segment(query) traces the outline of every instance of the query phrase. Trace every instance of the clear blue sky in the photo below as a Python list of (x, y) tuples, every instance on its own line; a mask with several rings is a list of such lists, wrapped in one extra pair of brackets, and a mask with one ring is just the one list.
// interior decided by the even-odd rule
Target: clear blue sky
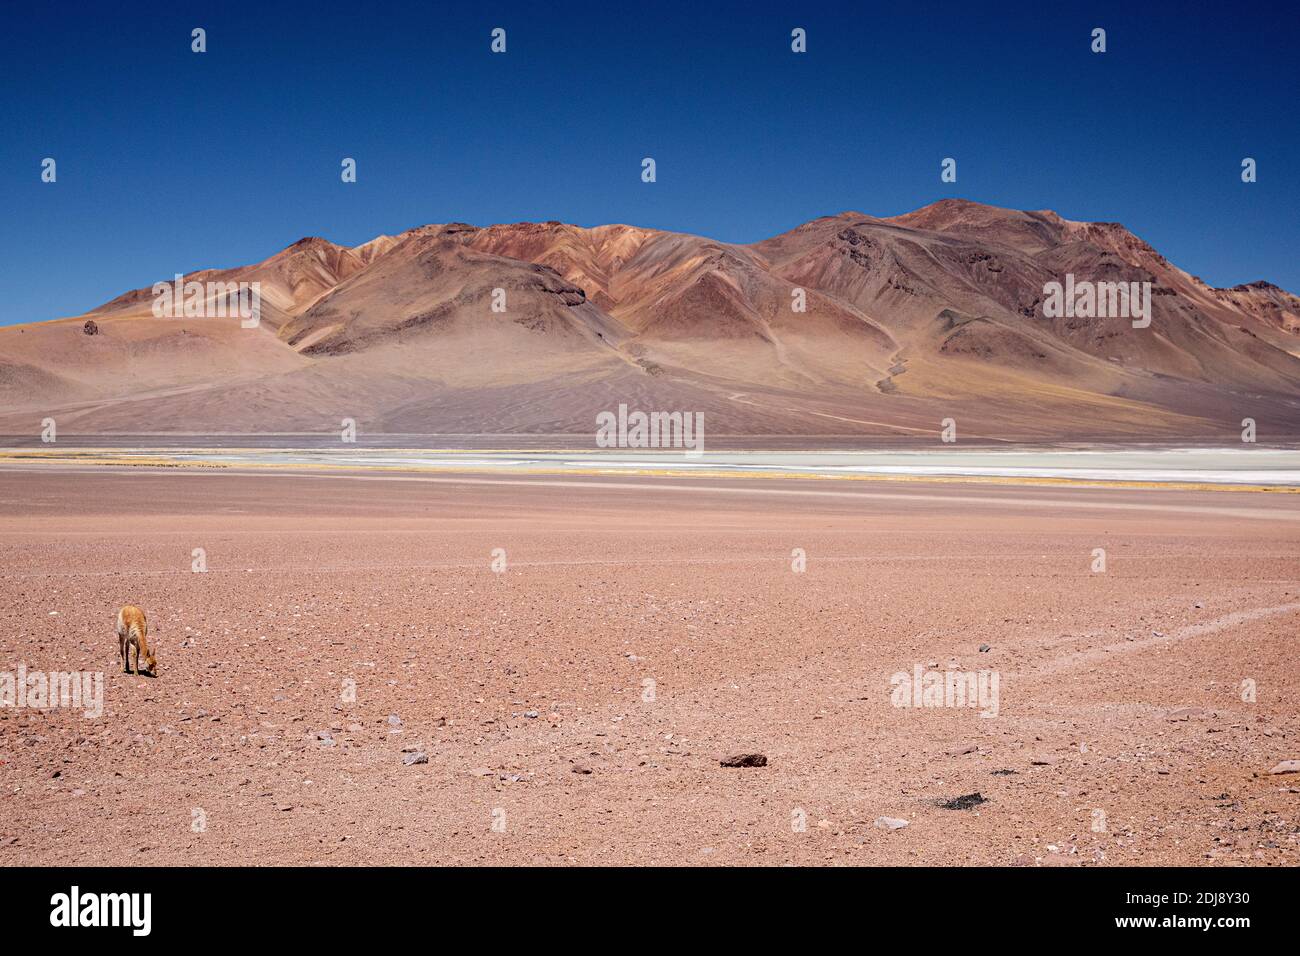
[[(1283, 3), (741, 3), (715, 2), (491, 3), (245, 3), (7, 3), (0, 32), (0, 324), (72, 315), (175, 272), (256, 262), (306, 234), (351, 244), (429, 222), (557, 219), (587, 225), (622, 221), (748, 243), (843, 209), (893, 216), (950, 195), (1021, 209), (1052, 208), (1069, 218), (1121, 221), (1188, 271), (1220, 286), (1264, 278), (1300, 293), (1300, 13)], [(509, 31), (506, 55), (489, 53), (489, 32), (498, 25)], [(808, 54), (790, 53), (790, 29), (808, 29)], [(958, 159), (958, 183), (940, 183), (940, 159)], [(208, 29), (208, 53), (190, 53), (190, 30)], [(340, 160), (358, 159), (358, 183), (340, 183)], [(1090, 53), (1090, 30), (1108, 30), (1108, 53)], [(639, 181), (643, 156), (657, 159), (658, 183)], [(1241, 183), (1240, 161), (1258, 159), (1259, 182)], [(58, 183), (40, 183), (40, 161), (57, 159)]]

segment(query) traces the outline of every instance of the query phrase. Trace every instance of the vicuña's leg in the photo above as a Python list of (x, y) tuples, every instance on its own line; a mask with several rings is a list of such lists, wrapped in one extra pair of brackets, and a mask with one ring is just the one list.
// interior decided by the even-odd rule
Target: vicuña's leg
[(123, 673), (129, 673), (128, 660), (128, 649), (125, 637), (119, 634), (119, 651)]

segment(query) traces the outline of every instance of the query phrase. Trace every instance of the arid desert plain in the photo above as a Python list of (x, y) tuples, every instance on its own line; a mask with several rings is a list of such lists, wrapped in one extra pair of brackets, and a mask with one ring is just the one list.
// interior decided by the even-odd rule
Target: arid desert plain
[[(1294, 865), (1300, 861), (1300, 773), (1270, 772), (1300, 757), (1296, 636), (1300, 615), (1300, 514), (1292, 491), (1131, 487), (1039, 482), (443, 472), (363, 469), (161, 467), (13, 461), (0, 465), (0, 618), (9, 658), (43, 670), (103, 672), (103, 712), (0, 708), (0, 861), (11, 864), (703, 864)], [(128, 601), (146, 609), (160, 667), (157, 678), (121, 674), (112, 618)], [(898, 687), (915, 675), (951, 672), (997, 678), (977, 706), (925, 706)], [(765, 766), (722, 766), (726, 757), (762, 754)]]

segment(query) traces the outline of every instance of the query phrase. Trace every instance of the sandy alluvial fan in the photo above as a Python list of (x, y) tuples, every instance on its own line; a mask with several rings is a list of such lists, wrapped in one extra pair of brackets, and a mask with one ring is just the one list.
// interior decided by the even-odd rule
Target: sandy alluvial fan
[[(263, 312), (258, 329), (241, 328), (239, 318), (155, 318), (151, 288), (131, 291), (80, 317), (0, 328), (0, 430), (25, 433), (43, 415), (54, 415), (65, 434), (111, 431), (327, 431), (349, 416), (369, 431), (591, 433), (596, 413), (619, 404), (704, 412), (712, 434), (934, 435), (943, 416), (960, 416), (963, 438), (1042, 439), (1084, 438), (1197, 439), (1233, 435), (1248, 415), (1272, 438), (1300, 436), (1300, 298), (1265, 282), (1219, 290), (1182, 271), (1119, 224), (1070, 222), (1049, 211), (1020, 212), (948, 199), (900, 217), (878, 218), (851, 212), (815, 220), (752, 246), (623, 225), (584, 228), (553, 222), (489, 226), (429, 225), (348, 248), (310, 237), (253, 266), (188, 274), (188, 281), (260, 282)], [(1067, 275), (1095, 282), (1151, 282), (1151, 327), (1136, 330), (1128, 318), (1044, 317), (1044, 286)], [(795, 289), (806, 290), (806, 312), (791, 308)], [(504, 289), (505, 312), (492, 310), (495, 289)]]

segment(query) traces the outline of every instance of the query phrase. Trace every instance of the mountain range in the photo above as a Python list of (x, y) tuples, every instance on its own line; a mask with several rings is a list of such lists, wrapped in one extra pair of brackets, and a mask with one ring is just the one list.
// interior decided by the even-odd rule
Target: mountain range
[[(937, 439), (943, 418), (956, 420), (959, 440), (1236, 442), (1245, 417), (1256, 420), (1261, 441), (1300, 438), (1300, 298), (1264, 281), (1218, 289), (1184, 272), (1118, 223), (1072, 222), (1050, 211), (1019, 211), (945, 199), (903, 216), (880, 218), (853, 212), (820, 218), (748, 246), (626, 224), (582, 228), (554, 221), (480, 227), (459, 223), (423, 226), (351, 247), (306, 237), (254, 266), (186, 273), (186, 281), (259, 283), (262, 311), (257, 328), (242, 328), (239, 318), (155, 317), (153, 288), (134, 289), (81, 316), (0, 328), (0, 433), (36, 433), (44, 417), (55, 417), (61, 434), (331, 432), (347, 417), (367, 433), (594, 435), (596, 414), (618, 407), (703, 413), (711, 436), (800, 436), (806, 440)], [(1095, 282), (1151, 282), (1150, 327), (1136, 329), (1128, 318), (1045, 317), (1045, 286), (1069, 276)]]

